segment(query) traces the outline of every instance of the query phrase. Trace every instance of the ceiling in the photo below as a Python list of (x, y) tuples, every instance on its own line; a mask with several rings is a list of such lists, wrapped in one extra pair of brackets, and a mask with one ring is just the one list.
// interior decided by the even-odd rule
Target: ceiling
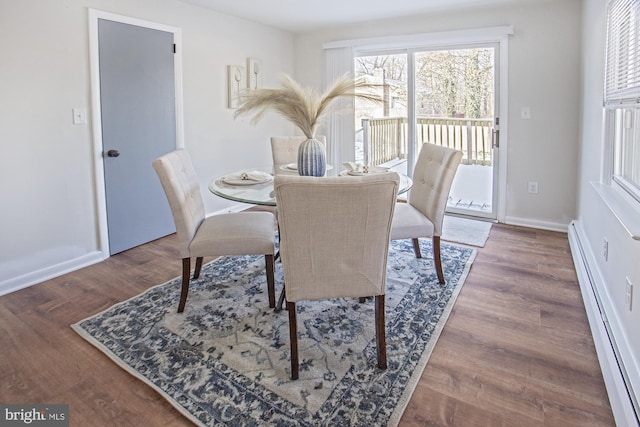
[(344, 25), (390, 18), (394, 18), (450, 10), (507, 4), (541, 1), (542, 0), (182, 0), (183, 2), (201, 6), (215, 11), (297, 33), (335, 26)]

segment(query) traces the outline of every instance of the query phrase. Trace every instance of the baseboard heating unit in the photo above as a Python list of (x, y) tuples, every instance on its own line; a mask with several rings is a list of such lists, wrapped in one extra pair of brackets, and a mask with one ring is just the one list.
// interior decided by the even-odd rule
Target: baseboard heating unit
[[(615, 338), (605, 310), (605, 305), (598, 289), (604, 289), (604, 281), (597, 267), (593, 253), (586, 242), (585, 236), (579, 224), (574, 221), (569, 226), (568, 234), (570, 246), (596, 350), (616, 424), (620, 427), (631, 427), (640, 425), (640, 411), (637, 394), (633, 391), (633, 384), (620, 356), (620, 348)], [(631, 375), (638, 375), (638, 373), (631, 373)]]

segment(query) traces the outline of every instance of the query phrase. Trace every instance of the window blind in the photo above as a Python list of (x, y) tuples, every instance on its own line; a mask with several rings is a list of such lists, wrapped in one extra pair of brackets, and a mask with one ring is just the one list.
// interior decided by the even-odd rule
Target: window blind
[(604, 99), (606, 105), (627, 104), (640, 104), (640, 0), (611, 0), (608, 5), (609, 9), (607, 27), (606, 63), (605, 74), (605, 90)]

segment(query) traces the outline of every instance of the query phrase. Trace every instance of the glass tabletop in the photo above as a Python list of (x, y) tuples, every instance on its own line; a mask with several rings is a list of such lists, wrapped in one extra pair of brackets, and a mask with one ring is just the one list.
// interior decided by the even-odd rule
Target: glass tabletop
[[(272, 176), (275, 170), (277, 174), (283, 174), (298, 175), (297, 170), (293, 169), (293, 165), (277, 165), (275, 166), (267, 166), (244, 169), (236, 172), (215, 178), (211, 180), (208, 187), (211, 193), (226, 199), (244, 203), (259, 205), (272, 206), (276, 205)], [(412, 180), (406, 174), (398, 173), (400, 177), (400, 181), (398, 194), (402, 194), (408, 191), (412, 185)], [(347, 171), (343, 171), (338, 174), (335, 170), (331, 169), (327, 171), (327, 176), (345, 175)], [(271, 179), (267, 178), (262, 183), (260, 178), (263, 173), (269, 174)], [(244, 177), (251, 177), (257, 180), (242, 179), (243, 174), (248, 174)]]

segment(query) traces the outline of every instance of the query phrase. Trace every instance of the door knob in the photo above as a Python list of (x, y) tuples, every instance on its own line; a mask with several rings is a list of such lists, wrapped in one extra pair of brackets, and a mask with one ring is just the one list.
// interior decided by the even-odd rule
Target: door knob
[(120, 154), (118, 150), (112, 149), (108, 151), (107, 154), (108, 157), (118, 157)]

